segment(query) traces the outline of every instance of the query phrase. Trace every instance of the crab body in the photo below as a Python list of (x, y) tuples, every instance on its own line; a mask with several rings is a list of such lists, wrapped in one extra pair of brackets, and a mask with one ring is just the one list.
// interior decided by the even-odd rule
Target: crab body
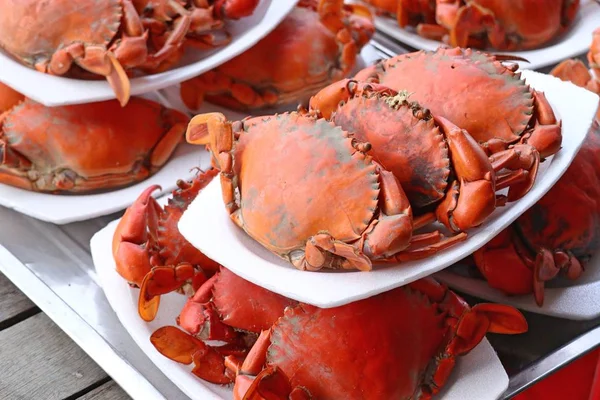
[[(437, 393), (444, 385), (454, 366), (457, 357), (466, 354), (479, 343), (487, 332), (508, 333), (520, 333), (527, 330), (526, 322), (520, 313), (513, 308), (500, 305), (481, 304), (471, 308), (459, 297), (432, 279), (424, 279), (373, 297), (335, 308), (323, 309), (303, 304), (286, 309), (285, 314), (272, 327), (269, 334), (263, 333), (238, 371), (237, 383), (245, 385), (247, 378), (262, 360), (264, 368), (247, 390), (244, 398), (256, 398), (347, 399), (388, 399), (397, 398), (426, 399)], [(264, 358), (258, 356), (262, 351)]]
[(344, 6), (342, 1), (332, 0), (302, 0), (273, 32), (272, 32), (247, 51), (211, 71), (185, 82), (181, 86), (181, 97), (190, 109), (198, 109), (203, 99), (232, 109), (249, 110), (283, 105), (306, 100), (313, 93), (330, 83), (348, 75), (355, 64), (357, 54), (375, 32), (369, 14), (362, 15), (363, 9), (358, 6)]
[(488, 154), (503, 150), (517, 142), (530, 144), (538, 150), (543, 159), (559, 151), (562, 141), (561, 123), (557, 121), (552, 108), (542, 93), (529, 88), (519, 74), (504, 65), (493, 56), (460, 48), (446, 49), (440, 48), (434, 52), (424, 51), (400, 55), (380, 62), (359, 72), (355, 78), (359, 80), (379, 83), (398, 91), (406, 91), (411, 93), (411, 99), (430, 110), (434, 115), (445, 118), (466, 131), (484, 147)]
[[(539, 159), (537, 151), (529, 146), (521, 145), (495, 154), (490, 159), (467, 131), (459, 128), (444, 118), (437, 117), (417, 103), (407, 101), (410, 96), (407, 92), (399, 93), (380, 84), (367, 84), (349, 80), (343, 80), (329, 86), (311, 98), (309, 111), (329, 119), (343, 129), (353, 133), (358, 140), (370, 142), (371, 146), (369, 153), (379, 163), (394, 173), (406, 192), (412, 206), (421, 210), (430, 205), (436, 204), (436, 218), (454, 232), (463, 231), (481, 224), (492, 212), (498, 202), (511, 201), (518, 199), (531, 188), (536, 176)], [(504, 196), (496, 196), (496, 191), (505, 187), (510, 187), (507, 200)], [(497, 178), (497, 172), (504, 169), (511, 171)]]
[(466, 47), (474, 42), (479, 43), (479, 47), (489, 47), (500, 50), (521, 50), (537, 48), (543, 46), (562, 33), (571, 25), (579, 8), (580, 0), (524, 0), (512, 1), (509, 6), (501, 0), (437, 0), (436, 20), (440, 25), (448, 30), (448, 42), (451, 46)]
[(181, 141), (187, 120), (185, 116), (177, 111), (165, 108), (157, 103), (139, 98), (133, 98), (124, 109), (115, 100), (90, 104), (53, 107), (47, 107), (28, 99), (11, 108), (0, 116), (0, 182), (30, 190), (45, 192), (72, 192), (83, 193), (125, 186), (145, 179), (163, 166)]
[[(3, 11), (0, 17), (0, 47), (29, 67), (54, 75), (66, 75), (74, 77), (97, 75), (106, 77), (122, 105), (128, 103), (130, 92), (130, 84), (126, 70), (139, 69), (145, 72), (159, 72), (175, 64), (182, 56), (182, 45), (193, 24), (199, 25), (202, 18), (195, 13), (196, 6), (187, 2), (159, 0), (84, 0), (76, 1), (54, 0), (41, 2), (34, 0), (1, 0), (0, 7)], [(213, 9), (206, 1), (196, 1), (201, 9), (206, 9), (206, 20), (221, 19), (213, 15)], [(206, 33), (200, 37), (210, 48), (212, 35)], [(227, 10), (226, 6), (240, 1), (221, 1), (219, 10)], [(194, 25), (195, 33), (203, 30)], [(253, 5), (257, 0), (245, 0)], [(136, 7), (143, 13), (138, 14)]]
[(437, 232), (412, 236), (413, 230), (419, 227), (412, 219), (412, 209), (396, 178), (364, 154), (370, 145), (358, 141), (346, 132), (326, 120), (296, 113), (288, 113), (274, 116), (253, 118), (231, 124), (221, 113), (197, 115), (188, 126), (188, 143), (209, 144), (215, 162), (221, 170), (221, 183), (224, 201), (233, 221), (264, 247), (301, 269), (316, 270), (327, 267), (366, 270), (372, 269), (372, 260), (397, 260), (396, 255), (405, 250), (404, 256), (417, 258), (446, 247), (464, 238), (460, 236), (446, 240)]
[(220, 301), (219, 312), (228, 323), (254, 334), (255, 342), (241, 350), (230, 343), (219, 347), (212, 347), (200, 340), (196, 333), (188, 334), (171, 326), (161, 328), (152, 334), (151, 341), (159, 352), (172, 360), (186, 364), (195, 363), (193, 374), (214, 383), (229, 383), (235, 380), (234, 399), (377, 399), (400, 398), (428, 399), (442, 388), (453, 370), (456, 358), (469, 352), (482, 340), (487, 332), (514, 334), (525, 332), (528, 326), (522, 315), (514, 308), (502, 305), (480, 304), (470, 308), (465, 301), (431, 278), (423, 279), (364, 300), (329, 309), (322, 309), (290, 300), (253, 285), (221, 268), (222, 277), (215, 277), (205, 284), (211, 291), (200, 289), (194, 297), (201, 301)]
[(190, 244), (179, 232), (177, 224), (189, 204), (217, 173), (214, 169), (204, 173), (200, 173), (190, 182), (179, 181), (177, 189), (173, 191), (173, 196), (163, 210), (151, 194), (160, 187), (155, 185), (146, 189), (132, 205), (128, 208), (118, 224), (113, 237), (112, 250), (118, 273), (132, 285), (140, 288), (138, 310), (141, 317), (147, 321), (153, 320), (158, 310), (161, 295), (177, 290), (185, 290), (186, 286), (196, 289), (218, 270), (218, 265)]

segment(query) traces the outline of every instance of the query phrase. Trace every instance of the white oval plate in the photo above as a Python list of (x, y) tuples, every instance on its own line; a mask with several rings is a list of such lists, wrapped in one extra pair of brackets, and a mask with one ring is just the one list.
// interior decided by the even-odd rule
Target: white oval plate
[[(229, 60), (248, 49), (273, 30), (295, 6), (298, 0), (261, 0), (256, 10), (251, 16), (235, 21), (227, 21), (227, 28), (233, 39), (228, 45), (209, 52), (190, 49), (178, 67), (164, 72), (131, 79), (131, 95), (139, 95), (167, 87), (201, 74)], [(48, 75), (22, 65), (0, 50), (0, 80), (30, 98), (47, 106), (87, 103), (116, 98), (113, 91), (105, 80), (93, 81), (72, 79)]]
[[(139, 289), (133, 289), (117, 274), (111, 250), (113, 234), (118, 221), (114, 221), (91, 238), (91, 252), (100, 283), (111, 306), (125, 328), (137, 344), (159, 369), (192, 400), (223, 399), (229, 400), (233, 398), (231, 387), (215, 385), (196, 378), (191, 372), (191, 367), (174, 362), (161, 355), (150, 342), (149, 338), (156, 329), (168, 325), (176, 325), (175, 320), (186, 300), (184, 296), (173, 293), (162, 297), (159, 311), (156, 319), (149, 323), (142, 321), (137, 312), (137, 302)], [(435, 400), (462, 400), (466, 399), (495, 400), (508, 388), (508, 377), (491, 345), (485, 338), (478, 346), (465, 356), (458, 358), (455, 368), (441, 393), (435, 396)]]
[(288, 297), (324, 308), (337, 306), (375, 295), (406, 284), (441, 270), (457, 262), (481, 247), (535, 203), (551, 188), (567, 169), (583, 142), (598, 106), (598, 96), (588, 91), (554, 77), (530, 71), (524, 71), (523, 76), (531, 86), (544, 92), (563, 124), (563, 148), (541, 165), (538, 177), (531, 191), (518, 201), (496, 210), (492, 216), (479, 228), (470, 230), (467, 240), (424, 260), (375, 267), (371, 272), (348, 271), (329, 271), (310, 272), (297, 270), (290, 264), (274, 255), (248, 236), (230, 220), (222, 201), (219, 180), (214, 180), (191, 204), (180, 220), (179, 229), (190, 242), (208, 256), (251, 282)]
[(600, 253), (597, 253), (586, 266), (586, 270), (580, 279), (576, 281), (568, 281), (568, 286), (558, 287), (545, 287), (544, 292), (544, 303), (542, 307), (537, 305), (532, 294), (517, 296), (508, 296), (498, 290), (489, 287), (485, 280), (466, 276), (453, 272), (451, 268), (436, 274), (435, 278), (445, 283), (456, 290), (490, 301), (511, 305), (520, 309), (535, 313), (573, 320), (590, 320), (600, 317)]
[[(587, 52), (591, 44), (593, 31), (600, 26), (600, 6), (592, 0), (583, 0), (577, 17), (569, 31), (554, 40), (543, 48), (532, 50), (511, 52), (495, 50), (487, 50), (493, 53), (509, 54), (525, 58), (531, 62), (518, 62), (522, 68), (539, 69), (557, 63), (565, 59), (579, 55)], [(385, 16), (375, 16), (375, 27), (382, 32), (407, 45), (420, 50), (435, 50), (445, 43), (438, 41), (420, 37), (412, 27), (405, 29), (400, 28), (394, 18)]]

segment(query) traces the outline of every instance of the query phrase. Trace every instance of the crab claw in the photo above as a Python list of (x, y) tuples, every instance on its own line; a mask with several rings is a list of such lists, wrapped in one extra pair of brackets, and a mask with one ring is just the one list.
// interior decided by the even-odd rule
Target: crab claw
[(227, 384), (232, 382), (231, 378), (226, 375), (225, 364), (225, 359), (216, 349), (207, 345), (203, 342), (184, 332), (173, 326), (166, 326), (158, 329), (151, 335), (150, 340), (156, 349), (164, 356), (174, 361), (188, 365), (193, 362), (195, 366), (192, 372), (200, 378), (212, 383), (221, 384)]
[(150, 259), (148, 249), (154, 240), (151, 236), (152, 232), (156, 232), (158, 218), (162, 210), (152, 195), (154, 191), (162, 189), (157, 185), (152, 185), (144, 191), (132, 205), (128, 208), (118, 224), (113, 237), (112, 249), (117, 271), (121, 276), (133, 285), (141, 286), (142, 282), (151, 269)]
[[(254, 379), (245, 392), (242, 400), (246, 400), (279, 399), (289, 399), (293, 390), (287, 377), (278, 367), (270, 366), (261, 371)], [(247, 377), (242, 375), (236, 379), (236, 388), (234, 388), (234, 393), (238, 393), (238, 397), (241, 391), (239, 385), (246, 385), (248, 381)], [(309, 400), (310, 397), (303, 397)], [(241, 381), (238, 384), (238, 379)], [(297, 398), (302, 400), (302, 397)]]
[(515, 334), (520, 334), (528, 331), (528, 325), (526, 319), (518, 310), (512, 307), (499, 304), (481, 303), (474, 306), (460, 317), (456, 330), (456, 335), (448, 346), (449, 352), (455, 355), (462, 355), (468, 353), (481, 342), (486, 333)]
[(160, 302), (160, 295), (167, 294), (180, 288), (186, 283), (193, 280), (199, 286), (205, 278), (201, 271), (197, 275), (193, 266), (188, 263), (183, 263), (173, 268), (166, 266), (156, 267), (152, 268), (146, 275), (143, 280), (140, 291), (138, 302), (138, 313), (143, 320), (148, 322), (154, 320), (158, 310)]
[(232, 342), (239, 337), (233, 328), (223, 323), (219, 315), (210, 302), (215, 282), (219, 278), (217, 273), (201, 285), (192, 298), (189, 298), (178, 317), (177, 322), (179, 326), (191, 334), (197, 337), (208, 340), (219, 340), (227, 342)]

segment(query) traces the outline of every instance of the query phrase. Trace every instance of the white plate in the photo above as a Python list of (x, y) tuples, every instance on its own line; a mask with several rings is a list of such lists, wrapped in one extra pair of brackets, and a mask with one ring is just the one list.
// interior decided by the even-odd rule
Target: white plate
[[(551, 42), (543, 48), (532, 50), (511, 52), (495, 50), (487, 50), (493, 53), (510, 54), (522, 57), (530, 61), (530, 63), (519, 62), (521, 68), (538, 69), (557, 63), (565, 59), (579, 55), (587, 52), (591, 43), (593, 31), (600, 26), (600, 7), (592, 0), (583, 0), (579, 13), (570, 29), (565, 33)], [(383, 16), (376, 16), (374, 20), (377, 29), (403, 43), (420, 50), (434, 50), (445, 43), (438, 41), (420, 37), (412, 27), (405, 29), (400, 28), (394, 18)]]
[[(191, 367), (174, 362), (161, 355), (150, 342), (149, 337), (157, 328), (168, 325), (175, 325), (175, 319), (185, 302), (185, 297), (174, 293), (162, 297), (159, 311), (156, 319), (150, 323), (146, 323), (139, 318), (137, 311), (137, 302), (139, 290), (130, 288), (124, 280), (117, 274), (111, 251), (112, 238), (118, 221), (114, 221), (91, 238), (91, 251), (94, 263), (101, 285), (110, 304), (125, 328), (139, 346), (158, 368), (189, 397), (194, 400), (221, 399), (233, 399), (231, 388), (208, 383), (197, 378), (191, 374)], [(466, 356), (458, 358), (456, 366), (442, 392), (435, 396), (435, 400), (461, 400), (468, 399), (489, 400), (496, 399), (508, 388), (508, 377), (491, 345), (486, 339)]]
[[(189, 50), (179, 67), (160, 73), (131, 79), (131, 95), (137, 95), (157, 90), (191, 78), (209, 70), (231, 59), (251, 47), (275, 28), (295, 6), (298, 0), (262, 0), (253, 15), (236, 21), (227, 21), (227, 28), (234, 38), (230, 44), (210, 52)], [(63, 78), (38, 72), (17, 62), (4, 53), (0, 52), (0, 81), (31, 98), (47, 106), (86, 103), (116, 98), (113, 91), (105, 80), (94, 81)]]
[(205, 169), (210, 167), (210, 154), (199, 147), (182, 143), (176, 150), (167, 164), (151, 177), (134, 185), (125, 188), (103, 193), (78, 195), (58, 195), (34, 192), (6, 185), (0, 183), (0, 205), (10, 208), (34, 218), (57, 224), (63, 224), (90, 219), (109, 214), (125, 209), (135, 201), (144, 189), (154, 184), (160, 185), (163, 190), (155, 192), (155, 196), (169, 192), (176, 188), (176, 180), (190, 178), (196, 173), (192, 170), (197, 167)]
[(251, 282), (288, 297), (324, 308), (337, 306), (375, 295), (411, 282), (436, 272), (462, 259), (482, 246), (539, 200), (565, 172), (579, 149), (590, 127), (598, 105), (598, 96), (576, 86), (553, 77), (525, 70), (522, 76), (534, 87), (545, 92), (558, 117), (562, 119), (564, 132), (563, 147), (557, 154), (542, 164), (538, 177), (531, 191), (518, 201), (496, 210), (492, 216), (479, 228), (470, 230), (467, 240), (424, 260), (377, 267), (371, 272), (347, 271), (329, 271), (309, 272), (297, 270), (290, 264), (277, 257), (253, 240), (230, 221), (222, 201), (219, 181), (215, 180), (195, 199), (180, 220), (179, 229), (186, 238), (209, 257)]
[(586, 266), (585, 272), (578, 281), (561, 281), (561, 287), (551, 287), (556, 282), (548, 282), (544, 291), (544, 304), (541, 308), (536, 304), (532, 294), (517, 296), (507, 296), (500, 291), (489, 287), (486, 280), (464, 276), (452, 271), (453, 268), (440, 272), (434, 276), (449, 286), (459, 291), (487, 300), (511, 305), (520, 309), (540, 314), (575, 320), (588, 320), (600, 317), (600, 253), (597, 253)]

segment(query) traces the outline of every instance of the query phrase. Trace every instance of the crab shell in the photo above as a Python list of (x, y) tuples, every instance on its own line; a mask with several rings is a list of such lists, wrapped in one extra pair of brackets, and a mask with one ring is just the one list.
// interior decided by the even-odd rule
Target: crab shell
[[(573, 21), (579, 8), (580, 0), (512, 0), (509, 6), (504, 0), (474, 0), (449, 2), (445, 0), (437, 0), (436, 20), (439, 24), (448, 29), (449, 33), (448, 41), (451, 46), (466, 47), (474, 43), (479, 43), (479, 47), (486, 47), (487, 43), (493, 48), (500, 50), (522, 50), (540, 47), (556, 37), (567, 29)], [(475, 41), (471, 39), (483, 39), (483, 41)]]
[(17, 104), (25, 99), (24, 95), (14, 90), (10, 87), (0, 82), (0, 114), (8, 110)]
[[(459, 127), (468, 131), (471, 136), (494, 152), (530, 135), (529, 143), (533, 144), (544, 158), (559, 151), (562, 140), (560, 123), (557, 124), (552, 109), (541, 92), (532, 91), (518, 73), (506, 67), (493, 56), (468, 49), (453, 48), (449, 49), (440, 48), (435, 51), (421, 51), (400, 55), (380, 62), (376, 65), (365, 69), (356, 75), (357, 80), (376, 82), (398, 91), (406, 91), (411, 93), (411, 100), (416, 101), (437, 116), (446, 118)], [(534, 136), (540, 143), (532, 142)]]
[[(312, 94), (330, 83), (347, 76), (355, 65), (357, 53), (370, 39), (374, 32), (370, 15), (362, 15), (353, 9), (362, 10), (356, 6), (348, 12), (338, 0), (302, 0), (292, 11), (274, 30), (249, 50), (218, 67), (206, 73), (181, 84), (181, 96), (186, 105), (191, 109), (199, 109), (203, 99), (233, 109), (248, 110), (272, 107), (305, 101)], [(327, 7), (339, 7), (341, 11), (336, 14), (319, 14)]]
[[(481, 304), (470, 309), (466, 302), (430, 277), (369, 298), (338, 307), (323, 309), (303, 304), (286, 309), (284, 316), (277, 321), (271, 330), (270, 341), (266, 356), (266, 370), (279, 369), (289, 380), (289, 388), (302, 388), (306, 399), (428, 399), (442, 388), (453, 370), (456, 357), (466, 354), (480, 342), (488, 331), (503, 333), (520, 333), (527, 330), (527, 323), (519, 312), (507, 306)], [(263, 376), (259, 376), (244, 398), (248, 398), (257, 387), (261, 387)], [(289, 398), (279, 392), (280, 397), (266, 396), (269, 391), (267, 385), (259, 392), (267, 398)]]
[(295, 306), (297, 302), (263, 288), (241, 278), (222, 266), (217, 274), (203, 285), (186, 303), (177, 319), (178, 324), (185, 330), (196, 337), (207, 340), (230, 340), (236, 336), (231, 329), (251, 333), (258, 334), (263, 330), (269, 329), (278, 318), (282, 316), (285, 308), (289, 306)]
[(49, 108), (28, 99), (14, 107), (0, 116), (0, 173), (0, 182), (29, 190), (45, 192), (74, 192), (81, 193), (122, 187), (145, 179), (160, 169), (166, 162), (182, 139), (187, 117), (181, 113), (145, 99), (133, 98), (123, 109), (116, 100), (90, 104), (63, 106)]

